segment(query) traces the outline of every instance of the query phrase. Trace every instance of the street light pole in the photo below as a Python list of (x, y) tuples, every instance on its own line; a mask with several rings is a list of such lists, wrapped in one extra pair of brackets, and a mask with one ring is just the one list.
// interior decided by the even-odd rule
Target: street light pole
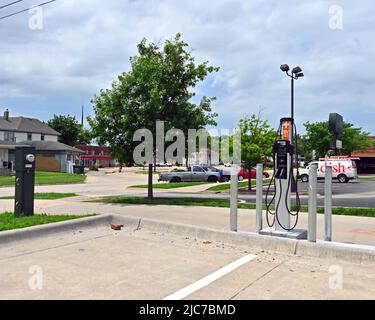
[(295, 81), (294, 77), (291, 77), (291, 117), (294, 121), (294, 79)]
[[(291, 117), (293, 124), (292, 123), (291, 136), (291, 143), (293, 143), (294, 139), (298, 138), (293, 136), (295, 135), (294, 131), (294, 127), (295, 123), (294, 119), (295, 115), (295, 103), (294, 99), (295, 85), (294, 81), (300, 79), (298, 78), (304, 77), (304, 75), (301, 68), (297, 66), (297, 67), (293, 68), (291, 72), (290, 73), (290, 68), (287, 64), (283, 64), (280, 69), (288, 75), (291, 79)], [(292, 192), (296, 192), (297, 188), (295, 179), (293, 174), (292, 183), (292, 187), (291, 185)], [(293, 155), (292, 160), (293, 164), (297, 160), (297, 169), (298, 167), (298, 156), (297, 159), (296, 159), (297, 151), (296, 149), (294, 154)], [(291, 165), (294, 166), (294, 164)]]

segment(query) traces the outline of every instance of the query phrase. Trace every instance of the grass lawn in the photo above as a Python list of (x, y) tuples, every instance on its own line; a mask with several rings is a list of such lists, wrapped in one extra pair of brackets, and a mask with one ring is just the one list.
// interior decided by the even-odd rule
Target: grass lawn
[[(139, 174), (148, 175), (149, 171), (148, 173), (148, 170), (143, 170), (145, 171), (136, 171), (136, 174)], [(158, 175), (162, 173), (161, 171), (153, 171), (153, 172), (154, 175)]]
[[(206, 182), (183, 182), (179, 183), (158, 183), (153, 185), (153, 188), (156, 189), (171, 189), (187, 187), (193, 186), (204, 185), (210, 185), (210, 183)], [(131, 186), (128, 188), (139, 188), (144, 189), (148, 188), (148, 187), (147, 183), (146, 185), (137, 185)]]
[[(35, 193), (35, 200), (54, 200), (66, 198), (78, 196), (74, 193)], [(13, 196), (9, 196), (11, 197), (0, 197), (0, 200), (5, 200), (12, 199), (16, 198)]]
[[(86, 179), (86, 175), (80, 175), (63, 173), (47, 172), (37, 172), (35, 177), (37, 185), (53, 185), (66, 184), (83, 183)], [(6, 176), (0, 176), (0, 186), (13, 186), (15, 183), (15, 178)]]
[[(230, 190), (231, 186), (231, 184), (230, 183), (227, 183), (223, 184), (219, 184), (208, 189), (207, 191), (218, 192), (228, 190)], [(248, 186), (248, 182), (247, 180), (245, 181), (239, 182), (238, 185), (239, 188), (245, 188)], [(265, 184), (269, 184), (270, 180), (269, 179), (265, 179), (263, 183)], [(252, 186), (256, 186), (256, 181), (254, 180), (252, 180)]]
[(0, 214), (0, 231), (3, 231), (19, 229), (40, 225), (76, 219), (86, 217), (88, 216), (73, 216), (59, 215), (55, 216), (41, 215), (36, 215), (29, 217), (23, 217), (15, 218), (13, 213), (8, 212)]
[(375, 177), (361, 177), (357, 179), (360, 181), (375, 181)]
[[(180, 183), (161, 183), (155, 184), (154, 183), (153, 188), (158, 189), (171, 189), (203, 185), (214, 185), (207, 190), (208, 191), (216, 192), (228, 190), (230, 189), (230, 183), (220, 183), (198, 182), (182, 182)], [(238, 183), (239, 188), (244, 188), (248, 186), (248, 180), (241, 182)], [(131, 186), (128, 188), (139, 188), (144, 189), (148, 188), (148, 187), (147, 183), (146, 185), (137, 185)], [(264, 180), (264, 184), (270, 183), (269, 182), (269, 178), (268, 180)], [(252, 184), (254, 186), (256, 185), (256, 181), (254, 180), (253, 179)]]
[[(156, 198), (153, 200), (149, 200), (148, 198), (136, 197), (108, 197), (106, 198), (98, 199), (90, 202), (108, 203), (117, 204), (149, 205), (162, 205), (185, 206), (219, 207), (224, 208), (230, 208), (230, 201), (225, 199), (213, 199), (173, 198)], [(350, 208), (337, 207), (333, 208), (333, 215), (358, 216), (375, 217), (375, 208)], [(239, 203), (238, 206), (241, 209), (254, 209), (256, 208), (255, 204)], [(308, 210), (307, 206), (301, 206), (301, 212), (307, 212)], [(318, 207), (318, 213), (323, 214), (325, 209), (322, 207)], [(294, 206), (291, 210), (297, 210)]]

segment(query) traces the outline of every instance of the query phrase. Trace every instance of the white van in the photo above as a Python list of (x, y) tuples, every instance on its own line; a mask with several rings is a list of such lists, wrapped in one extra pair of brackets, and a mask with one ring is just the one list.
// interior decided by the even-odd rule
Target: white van
[(309, 167), (314, 164), (318, 165), (317, 178), (320, 179), (325, 179), (325, 166), (332, 166), (332, 171), (333, 179), (337, 179), (341, 183), (346, 183), (354, 179), (358, 179), (357, 166), (355, 160), (359, 160), (359, 159), (347, 157), (334, 157), (332, 158), (321, 159), (315, 162), (311, 162), (307, 168), (303, 169), (299, 169), (298, 176), (300, 180), (306, 184), (309, 180)]

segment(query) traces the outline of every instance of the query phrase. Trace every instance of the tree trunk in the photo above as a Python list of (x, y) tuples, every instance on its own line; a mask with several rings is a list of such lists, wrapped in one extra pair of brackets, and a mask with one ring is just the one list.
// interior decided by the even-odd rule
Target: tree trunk
[(252, 191), (252, 183), (251, 168), (251, 161), (249, 161), (248, 164), (249, 179), (248, 180), (248, 190), (251, 191)]

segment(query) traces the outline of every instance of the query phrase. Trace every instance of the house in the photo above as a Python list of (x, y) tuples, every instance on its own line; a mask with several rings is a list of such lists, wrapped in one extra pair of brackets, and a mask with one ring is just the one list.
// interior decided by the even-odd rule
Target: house
[(104, 147), (88, 145), (77, 145), (76, 148), (85, 152), (80, 155), (81, 162), (85, 165), (84, 166), (88, 168), (92, 167), (101, 168), (110, 167), (114, 167), (116, 164), (114, 160), (110, 154), (110, 150), (108, 147)]
[(352, 155), (353, 157), (357, 157), (361, 160), (357, 161), (358, 171), (360, 173), (375, 173), (375, 136), (373, 136), (369, 139), (374, 142), (372, 149), (363, 151), (354, 152)]
[(73, 147), (57, 142), (60, 134), (45, 123), (37, 119), (22, 117), (10, 117), (9, 111), (5, 110), (3, 117), (0, 117), (0, 174), (10, 174), (13, 172), (15, 157), (15, 148), (19, 146), (30, 146), (36, 148), (36, 167), (37, 171), (67, 172), (68, 168), (68, 161), (75, 162), (78, 158), (82, 151)]

